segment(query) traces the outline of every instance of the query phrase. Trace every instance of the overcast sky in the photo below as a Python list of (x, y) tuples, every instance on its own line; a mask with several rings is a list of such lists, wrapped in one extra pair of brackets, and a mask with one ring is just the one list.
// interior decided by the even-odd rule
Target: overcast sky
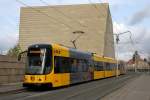
[[(150, 0), (42, 0), (44, 1), (51, 5), (70, 4), (77, 4), (92, 3), (96, 3), (109, 2), (110, 6), (111, 13), (113, 21), (114, 29), (114, 33), (120, 33), (128, 30), (132, 32), (132, 38), (133, 42), (131, 42), (130, 35), (131, 34), (127, 34), (120, 36), (119, 53), (119, 58), (122, 59), (129, 59), (132, 55), (135, 50), (138, 50), (139, 52), (143, 57), (148, 55), (149, 53), (150, 55), (150, 45), (149, 47), (150, 39), (150, 27), (149, 29), (150, 23)], [(24, 6), (15, 1), (17, 0), (0, 0), (0, 46), (0, 50), (4, 52), (11, 48), (18, 42), (19, 29), (19, 25), (20, 7)], [(41, 5), (41, 6), (45, 5), (39, 0), (20, 0), (23, 2), (29, 5), (33, 6), (37, 6)]]

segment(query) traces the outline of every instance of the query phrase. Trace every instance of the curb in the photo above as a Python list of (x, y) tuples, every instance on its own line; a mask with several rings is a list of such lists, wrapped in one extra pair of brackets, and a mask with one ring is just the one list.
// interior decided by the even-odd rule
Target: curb
[(19, 88), (21, 89), (14, 89), (2, 92), (0, 92), (0, 95), (4, 95), (7, 94), (5, 95), (10, 94), (14, 94), (18, 93), (23, 92), (27, 89), (24, 88)]

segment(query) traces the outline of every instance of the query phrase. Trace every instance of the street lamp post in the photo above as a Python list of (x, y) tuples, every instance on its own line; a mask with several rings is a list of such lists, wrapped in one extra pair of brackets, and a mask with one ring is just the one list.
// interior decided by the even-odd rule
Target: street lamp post
[[(119, 63), (118, 59), (119, 61), (118, 56), (118, 42), (119, 42), (116, 38), (116, 54), (117, 66), (116, 73), (116, 77), (118, 77), (118, 68), (119, 70), (118, 66), (119, 68)], [(118, 37), (118, 39), (119, 39), (119, 38)]]
[[(118, 77), (119, 73), (118, 74), (119, 65), (118, 52), (118, 48), (119, 40), (120, 42), (119, 36), (125, 34), (126, 33), (130, 33), (130, 35), (132, 34), (131, 33), (130, 31), (126, 31), (118, 34), (114, 34), (116, 37), (116, 56), (117, 64), (116, 73), (116, 77)], [(130, 38), (132, 37), (130, 36)]]
[(134, 60), (133, 58), (135, 64), (134, 69), (135, 72), (137, 72), (137, 69), (139, 65), (140, 54), (139, 56), (138, 51), (135, 51), (134, 55), (133, 56)]

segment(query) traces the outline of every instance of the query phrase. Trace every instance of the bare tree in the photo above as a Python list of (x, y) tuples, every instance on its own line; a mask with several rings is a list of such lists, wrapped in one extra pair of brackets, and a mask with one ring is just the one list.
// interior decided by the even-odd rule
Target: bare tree
[(20, 52), (22, 52), (21, 48), (20, 47), (18, 43), (14, 48), (12, 48), (8, 51), (7, 55), (12, 56), (18, 57), (16, 56), (18, 56)]

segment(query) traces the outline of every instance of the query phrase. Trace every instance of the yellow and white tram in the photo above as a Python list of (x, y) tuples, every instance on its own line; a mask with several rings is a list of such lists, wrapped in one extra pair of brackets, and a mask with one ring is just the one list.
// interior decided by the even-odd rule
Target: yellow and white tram
[[(116, 60), (111, 58), (106, 57), (102, 57), (92, 53), (82, 52), (79, 51), (75, 49), (69, 48), (56, 44), (36, 44), (30, 46), (27, 51), (27, 56), (25, 72), (23, 84), (24, 87), (36, 86), (40, 86), (44, 85), (50, 87), (58, 87), (77, 83), (104, 78), (111, 77), (116, 75)], [(121, 71), (120, 70), (124, 68), (119, 68), (118, 72), (119, 72), (119, 76)], [(118, 66), (121, 67), (123, 66)]]

